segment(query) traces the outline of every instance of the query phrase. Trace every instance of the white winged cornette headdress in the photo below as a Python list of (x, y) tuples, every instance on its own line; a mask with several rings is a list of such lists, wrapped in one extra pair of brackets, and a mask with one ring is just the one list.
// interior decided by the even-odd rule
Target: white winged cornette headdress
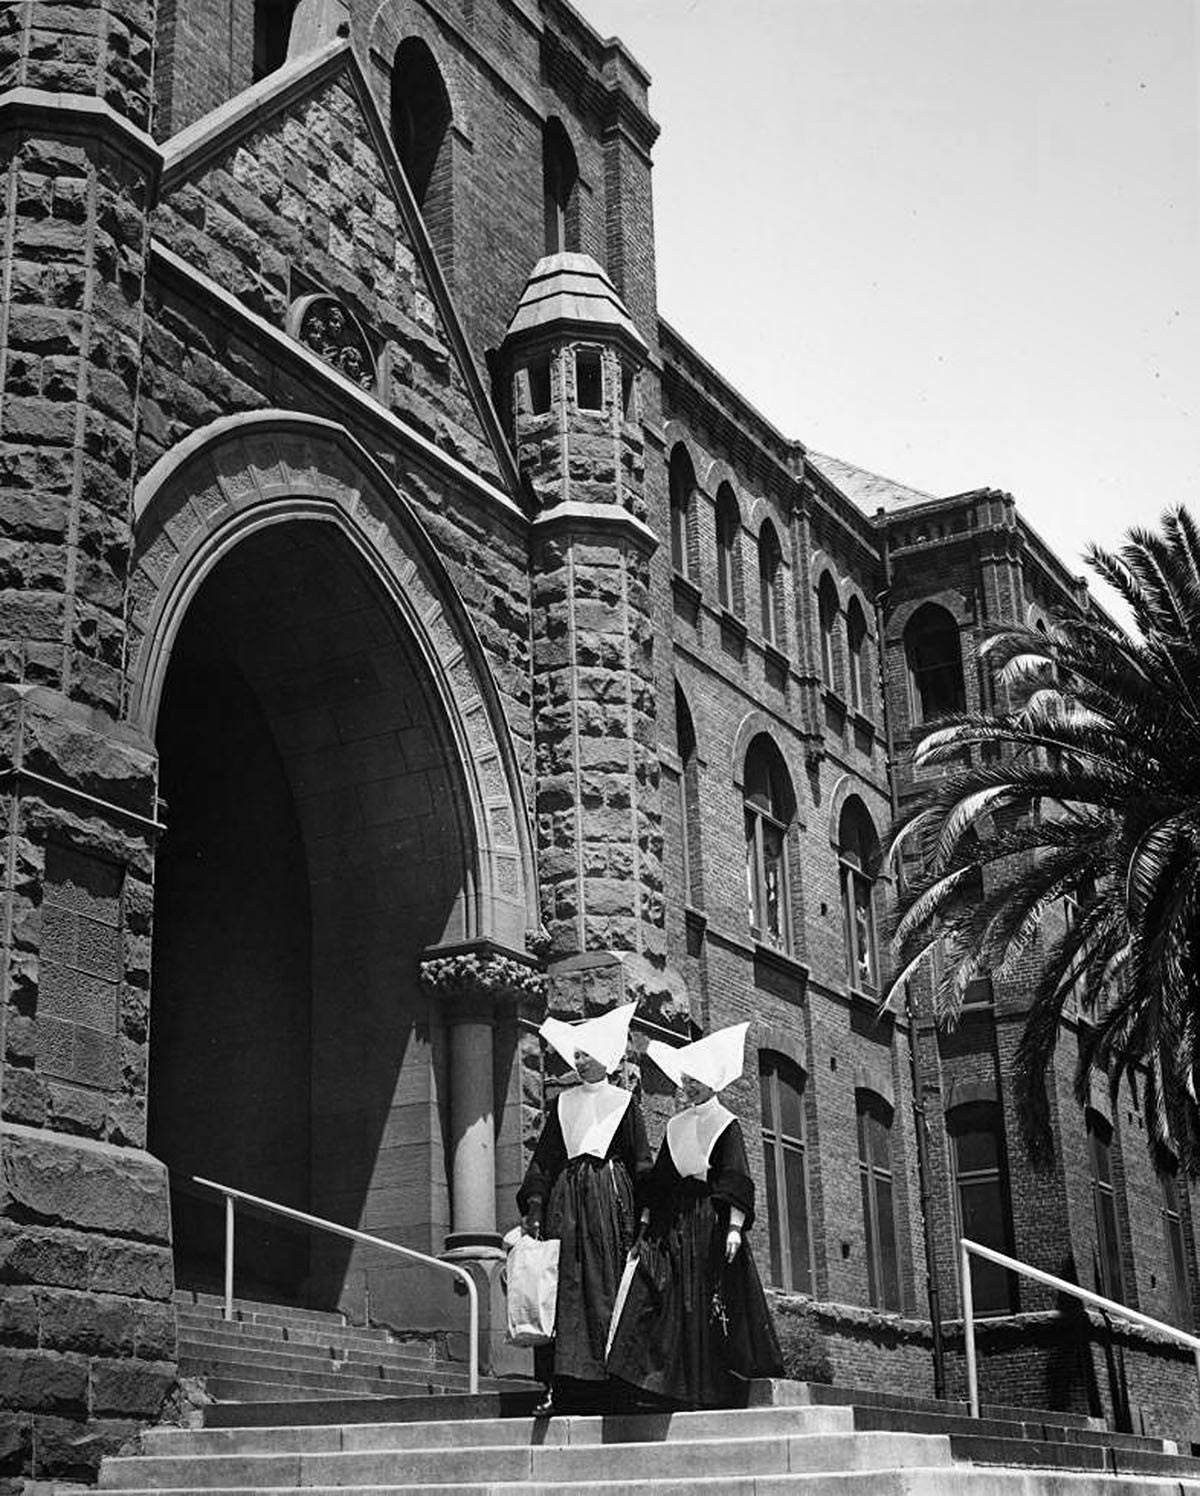
[(551, 1017), (545, 1020), (538, 1031), (541, 1037), (574, 1069), (577, 1052), (582, 1051), (604, 1064), (609, 1074), (617, 1069), (626, 1052), (630, 1023), (637, 1004), (632, 1001), (590, 1019), (568, 1022)]
[(750, 1023), (742, 1022), (716, 1031), (682, 1047), (674, 1048), (654, 1039), (647, 1046), (646, 1053), (678, 1087), (684, 1075), (689, 1075), (718, 1093), (741, 1076), (743, 1068), (745, 1039)]

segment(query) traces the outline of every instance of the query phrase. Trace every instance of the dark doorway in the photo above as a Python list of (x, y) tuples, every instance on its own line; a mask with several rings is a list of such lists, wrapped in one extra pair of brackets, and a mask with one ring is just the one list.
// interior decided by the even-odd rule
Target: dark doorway
[[(156, 729), (167, 824), (157, 871), (150, 1060), (150, 1148), (179, 1176), (199, 1175), (422, 1250), (440, 1250), (449, 1222), (444, 1143), (445, 1049), (442, 1018), (418, 989), (418, 960), (428, 946), (466, 938), (473, 855), (461, 780), (440, 705), (408, 626), (347, 537), (331, 522), (289, 520), (249, 535), (212, 569), (191, 603), (172, 650)], [(238, 1214), (237, 1290), (353, 1310), (366, 1301), (404, 1323), (414, 1282), (345, 1241)], [(223, 1240), (219, 1199), (194, 1195), (180, 1182), (173, 1194), (177, 1275), (183, 1286), (216, 1286)]]

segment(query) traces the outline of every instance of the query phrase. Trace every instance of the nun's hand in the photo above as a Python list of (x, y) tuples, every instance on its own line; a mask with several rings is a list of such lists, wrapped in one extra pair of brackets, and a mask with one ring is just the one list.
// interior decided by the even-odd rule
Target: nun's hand
[(732, 1263), (736, 1257), (742, 1245), (742, 1234), (740, 1228), (731, 1225), (727, 1232), (725, 1247), (725, 1259), (727, 1263)]

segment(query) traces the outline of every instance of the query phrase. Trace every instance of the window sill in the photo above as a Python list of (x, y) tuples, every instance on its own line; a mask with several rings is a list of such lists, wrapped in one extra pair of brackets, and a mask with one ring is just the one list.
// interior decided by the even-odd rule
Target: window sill
[(788, 657), (776, 644), (764, 638), (762, 645), (768, 671), (773, 671), (786, 679), (790, 669), (790, 662)]
[(677, 597), (695, 607), (699, 606), (702, 595), (700, 586), (689, 577), (679, 571), (672, 571), (672, 588)]
[(753, 934), (755, 962), (770, 967), (800, 982), (802, 991), (807, 985), (809, 974), (809, 966), (787, 952), (770, 945), (764, 944), (758, 934)]
[(726, 607), (722, 606), (719, 611), (720, 624), (723, 631), (736, 637), (741, 641), (746, 640), (748, 633), (748, 627), (744, 620), (732, 612)]
[(827, 706), (839, 714), (843, 720), (850, 715), (848, 705), (842, 696), (832, 687), (825, 685), (823, 689), (823, 697)]
[(684, 904), (684, 918), (688, 926), (703, 930), (708, 926), (708, 915), (704, 910), (691, 904)]
[(850, 714), (854, 727), (858, 733), (873, 740), (878, 736), (878, 730), (876, 724), (872, 719), (866, 716), (859, 709), (852, 709)]

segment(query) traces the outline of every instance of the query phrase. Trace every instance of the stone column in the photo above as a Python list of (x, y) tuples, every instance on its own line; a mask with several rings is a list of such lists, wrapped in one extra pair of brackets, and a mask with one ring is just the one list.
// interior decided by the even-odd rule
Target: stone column
[(440, 1008), (449, 1033), (449, 1089), (451, 1224), (443, 1255), (471, 1269), (480, 1293), (481, 1365), (495, 1369), (513, 1363), (504, 1346), (504, 1303), (498, 1275), (504, 1256), (497, 1227), (495, 1033), (498, 1024), (515, 1024), (518, 1004), (540, 996), (545, 982), (532, 958), (505, 951), (486, 940), (464, 946), (427, 951), (421, 966), (421, 985)]

